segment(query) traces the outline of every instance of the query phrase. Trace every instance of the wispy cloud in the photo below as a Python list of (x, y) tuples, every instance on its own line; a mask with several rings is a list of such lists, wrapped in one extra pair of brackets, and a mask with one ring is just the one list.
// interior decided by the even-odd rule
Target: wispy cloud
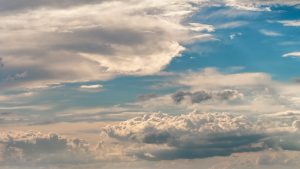
[(300, 25), (300, 20), (283, 20), (285, 21), (280, 21), (278, 22), (284, 25), (284, 26), (299, 27)]
[(300, 52), (290, 52), (292, 53), (287, 53), (282, 56), (284, 57), (300, 57)]
[(261, 29), (259, 32), (264, 35), (267, 36), (275, 37), (282, 36), (282, 34), (278, 32), (273, 31), (264, 29)]

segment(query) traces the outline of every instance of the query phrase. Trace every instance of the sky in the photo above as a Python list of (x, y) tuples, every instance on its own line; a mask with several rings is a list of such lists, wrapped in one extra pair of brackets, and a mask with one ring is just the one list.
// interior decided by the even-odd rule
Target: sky
[(300, 0), (122, 0), (0, 0), (0, 168), (9, 169), (107, 169), (148, 169), (152, 168), (165, 169), (193, 168), (206, 169), (276, 169), (284, 168), (295, 169), (300, 167), (300, 10)]

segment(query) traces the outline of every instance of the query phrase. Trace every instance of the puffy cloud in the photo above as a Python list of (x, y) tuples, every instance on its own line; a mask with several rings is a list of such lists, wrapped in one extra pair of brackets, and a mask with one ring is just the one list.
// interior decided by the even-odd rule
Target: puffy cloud
[(255, 119), (236, 114), (220, 113), (193, 113), (174, 116), (158, 113), (150, 114), (123, 122), (118, 125), (109, 126), (102, 129), (102, 137), (106, 136), (117, 140), (119, 145), (125, 145), (126, 149), (124, 150), (127, 154), (136, 156), (140, 158), (151, 160), (156, 160), (186, 158), (202, 158), (216, 156), (228, 156), (233, 153), (242, 152), (250, 152), (263, 151), (269, 149), (282, 149), (300, 151), (298, 142), (299, 134), (294, 128), (296, 122), (288, 121), (281, 121), (277, 119), (276, 121), (261, 119)]
[(78, 162), (83, 162), (92, 161), (92, 157), (91, 154), (88, 154), (89, 150), (89, 145), (82, 140), (78, 139), (67, 139), (60, 136), (56, 134), (50, 134), (46, 135), (38, 132), (28, 131), (30, 132), (13, 131), (15, 132), (1, 132), (0, 139), (0, 166), (7, 166), (32, 165), (33, 167), (37, 165), (42, 165), (46, 166), (48, 165), (69, 163)]
[[(100, 129), (100, 140), (96, 149), (83, 140), (65, 138), (57, 134), (51, 134), (47, 135), (37, 132), (2, 132), (0, 139), (0, 166), (10, 168), (19, 168), (19, 166), (34, 168), (41, 166), (45, 168), (58, 168), (62, 167), (67, 168), (97, 168), (100, 164), (104, 168), (119, 164), (119, 162), (135, 168), (137, 163), (144, 163), (145, 167), (149, 167), (150, 162), (141, 161), (141, 159), (150, 160), (176, 160), (171, 163), (177, 163), (179, 159), (197, 159), (203, 162), (206, 161), (208, 166), (218, 166), (222, 163), (229, 168), (233, 166), (240, 167), (245, 165), (242, 162), (252, 161), (253, 167), (264, 165), (276, 164), (280, 165), (289, 160), (286, 164), (293, 166), (296, 156), (287, 152), (291, 150), (296, 152), (300, 151), (299, 140), (299, 116), (292, 116), (298, 112), (292, 113), (277, 113), (271, 116), (247, 116), (236, 113), (207, 113), (193, 112), (191, 113), (176, 115), (170, 115), (159, 113), (146, 114), (117, 124), (111, 124)], [(285, 154), (286, 160), (278, 161), (274, 162), (272, 156), (276, 157), (281, 154)], [(213, 161), (218, 160), (218, 165)], [(161, 165), (161, 161), (155, 164)], [(241, 160), (235, 161), (236, 157)], [(212, 160), (211, 163), (205, 160)]]
[(60, 136), (56, 134), (51, 134), (47, 135), (37, 132), (29, 131), (31, 132), (18, 132), (1, 132), (0, 139), (0, 166), (4, 167), (9, 165), (11, 168), (21, 166), (30, 166), (34, 167), (38, 166), (51, 167), (58, 165), (73, 163), (83, 163), (88, 162), (93, 160), (92, 154), (89, 154), (89, 148), (87, 143), (79, 139), (67, 139)]

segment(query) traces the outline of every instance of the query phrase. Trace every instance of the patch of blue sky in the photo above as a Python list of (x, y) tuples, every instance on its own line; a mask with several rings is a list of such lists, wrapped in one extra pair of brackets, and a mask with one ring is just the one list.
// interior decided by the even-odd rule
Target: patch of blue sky
[[(245, 67), (242, 71), (253, 72), (263, 72), (271, 74), (275, 79), (286, 80), (299, 76), (300, 69), (299, 65), (300, 59), (294, 58), (284, 58), (281, 56), (288, 52), (300, 51), (300, 46), (296, 43), (300, 41), (300, 27), (288, 27), (276, 22), (282, 20), (293, 20), (300, 19), (300, 10), (294, 7), (280, 6), (272, 7), (272, 12), (252, 12), (246, 11), (239, 14), (236, 9), (232, 9), (228, 7), (213, 7), (202, 11), (191, 18), (193, 22), (199, 22), (213, 25), (218, 28), (213, 34), (220, 41), (215, 41), (203, 43), (203, 42), (191, 44), (185, 47), (188, 49), (183, 53), (181, 57), (174, 59), (172, 63), (168, 66), (167, 71), (174, 71), (178, 72), (186, 70), (196, 70), (208, 67), (216, 67), (222, 70), (232, 67)], [(230, 28), (218, 29), (219, 25), (225, 24), (232, 22), (243, 22), (248, 24), (246, 24)], [(277, 34), (276, 36), (270, 36), (261, 33), (261, 30), (268, 31)], [(234, 10), (235, 15), (226, 15), (223, 13), (230, 13)], [(295, 42), (293, 43), (284, 43), (286, 42)]]

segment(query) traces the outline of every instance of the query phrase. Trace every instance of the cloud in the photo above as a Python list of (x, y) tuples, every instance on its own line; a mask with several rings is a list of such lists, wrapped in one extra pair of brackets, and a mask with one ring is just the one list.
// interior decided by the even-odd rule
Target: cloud
[(214, 30), (212, 26), (199, 23), (182, 24), (185, 19), (198, 9), (187, 1), (180, 0), (152, 3), (147, 0), (139, 1), (91, 1), (87, 3), (82, 1), (66, 1), (61, 2), (55, 1), (42, 1), (38, 3), (29, 0), (16, 4), (6, 1), (0, 1), (3, 10), (11, 8), (15, 10), (14, 14), (6, 11), (4, 15), (0, 11), (0, 18), (2, 22), (0, 33), (2, 47), (0, 53), (2, 57), (0, 77), (2, 88), (12, 87), (16, 86), (30, 88), (45, 87), (49, 85), (70, 82), (81, 82), (101, 80), (107, 80), (122, 75), (146, 75), (158, 73), (168, 65), (174, 57), (179, 56), (184, 49), (183, 44), (198, 40), (203, 41), (214, 39), (210, 32)]
[(244, 97), (242, 96), (244, 95), (235, 90), (225, 90), (223, 91), (214, 91), (210, 92), (204, 91), (188, 92), (180, 91), (172, 95), (174, 102), (178, 103), (178, 104), (186, 100), (187, 100), (193, 104), (196, 103), (200, 103), (205, 101), (214, 100), (221, 100), (219, 101), (228, 100), (232, 100), (240, 98)]
[[(229, 0), (208, 2), (204, 0), (181, 0), (157, 2), (146, 0), (138, 1), (134, 0), (124, 1), (91, 0), (87, 1), (77, 0), (50, 1), (46, 0), (37, 2), (32, 0), (23, 0), (16, 3), (6, 0), (0, 0), (0, 17), (1, 21), (0, 36), (2, 47), (0, 51), (1, 59), (1, 69), (0, 74), (1, 88), (16, 87), (35, 88), (70, 82), (81, 82), (105, 80), (124, 75), (149, 75), (157, 73), (164, 69), (174, 58), (179, 56), (185, 50), (184, 45), (198, 41), (207, 41), (216, 40), (211, 32), (215, 30), (213, 26), (201, 23), (190, 23), (188, 18), (209, 4), (228, 6), (237, 12), (258, 11), (268, 11), (270, 6), (279, 4), (294, 5), (296, 1), (283, 2), (279, 1), (246, 1), (241, 2)], [(226, 28), (239, 26), (246, 23), (241, 22), (227, 23), (220, 27)]]
[[(139, 116), (117, 124), (111, 124), (100, 129), (100, 139), (96, 149), (83, 140), (75, 138), (73, 139), (63, 137), (57, 134), (44, 134), (32, 131), (26, 132), (1, 132), (0, 137), (0, 166), (4, 168), (21, 168), (19, 167), (37, 168), (41, 167), (46, 168), (98, 168), (100, 164), (103, 168), (110, 167), (121, 164), (128, 165), (132, 168), (141, 168), (141, 165), (147, 168), (152, 163), (147, 161), (174, 160), (170, 161), (155, 162), (155, 164), (164, 166), (171, 163), (185, 162), (179, 159), (194, 159), (189, 167), (198, 162), (201, 162), (208, 166), (218, 166), (222, 164), (228, 168), (232, 168), (232, 166), (246, 168), (244, 162), (250, 161), (253, 167), (285, 164), (289, 166), (297, 165), (297, 154), (300, 149), (298, 140), (300, 136), (299, 131), (299, 115), (296, 119), (291, 113), (284, 116), (277, 114), (273, 116), (256, 116), (242, 115), (239, 113), (216, 113), (192, 112), (179, 115), (169, 115), (161, 113), (152, 113)], [(276, 160), (272, 157), (281, 157), (285, 159), (281, 161)], [(232, 159), (240, 159), (236, 161)], [(214, 163), (217, 159), (218, 163)]]
[(176, 80), (179, 85), (188, 86), (189, 86), (196, 90), (197, 89), (204, 89), (225, 88), (229, 88), (237, 86), (241, 87), (261, 85), (268, 84), (271, 82), (271, 78), (268, 74), (262, 73), (242, 73), (224, 74), (218, 71), (217, 69), (213, 68), (206, 68), (198, 72), (191, 72), (186, 74), (182, 74), (182, 76)]
[(146, 94), (138, 96), (137, 100), (138, 98), (138, 101), (146, 101), (151, 99), (154, 98), (158, 97), (158, 95), (154, 94)]
[(284, 54), (283, 57), (300, 57), (300, 52), (292, 52), (290, 53)]
[(228, 6), (229, 6), (242, 10), (254, 11), (259, 12), (270, 12), (272, 6), (281, 5), (286, 5), (293, 6), (298, 4), (300, 2), (296, 0), (285, 1), (279, 0), (267, 0), (269, 1), (261, 0), (246, 0), (242, 1), (234, 0), (224, 0), (224, 3)]
[(131, 105), (136, 109), (140, 108), (141, 110), (158, 111), (162, 110), (168, 112), (184, 112), (196, 110), (212, 112), (216, 111), (235, 112), (240, 112), (251, 114), (263, 114), (281, 111), (298, 110), (300, 101), (300, 87), (295, 83), (286, 83), (275, 80), (268, 74), (260, 72), (242, 72), (224, 73), (214, 68), (206, 68), (199, 71), (191, 71), (184, 73), (178, 74), (168, 81), (158, 85), (162, 88), (173, 88), (171, 92), (157, 96), (157, 97), (147, 100), (141, 100)]
[(28, 166), (30, 165), (34, 167), (37, 165), (52, 166), (58, 164), (71, 163), (77, 161), (77, 162), (81, 161), (82, 162), (92, 160), (90, 155), (87, 153), (89, 150), (88, 144), (82, 140), (78, 139), (67, 139), (62, 137), (57, 134), (52, 134), (46, 135), (38, 132), (30, 131), (28, 132), (15, 131), (11, 132), (1, 132), (0, 139), (0, 166), (16, 166), (23, 165)]
[[(243, 115), (223, 113), (196, 113), (191, 113), (173, 116), (159, 113), (150, 114), (128, 120), (117, 125), (108, 126), (101, 129), (103, 138), (107, 137), (117, 140), (119, 145), (123, 145), (128, 148), (124, 150), (128, 155), (136, 156), (143, 159), (154, 160), (166, 160), (199, 158), (203, 158), (217, 156), (228, 156), (234, 153), (263, 151), (270, 149), (279, 150), (281, 149), (299, 151), (300, 149), (297, 139), (299, 136), (297, 125), (298, 121), (290, 119), (288, 121), (273, 119), (248, 117)], [(104, 141), (103, 146), (106, 146)]]
[(277, 32), (264, 29), (261, 29), (259, 32), (264, 35), (267, 36), (276, 37), (281, 36), (283, 35)]
[(238, 32), (240, 33), (234, 33), (229, 36), (230, 39), (232, 40), (236, 38), (238, 36), (242, 36), (242, 33)]
[(300, 25), (300, 20), (285, 20), (283, 21), (279, 21), (279, 23), (283, 24), (285, 26), (295, 27), (299, 27)]
[(99, 84), (95, 84), (93, 85), (82, 85), (81, 84), (80, 89), (87, 90), (97, 90), (98, 91), (102, 89), (103, 87), (103, 86)]

